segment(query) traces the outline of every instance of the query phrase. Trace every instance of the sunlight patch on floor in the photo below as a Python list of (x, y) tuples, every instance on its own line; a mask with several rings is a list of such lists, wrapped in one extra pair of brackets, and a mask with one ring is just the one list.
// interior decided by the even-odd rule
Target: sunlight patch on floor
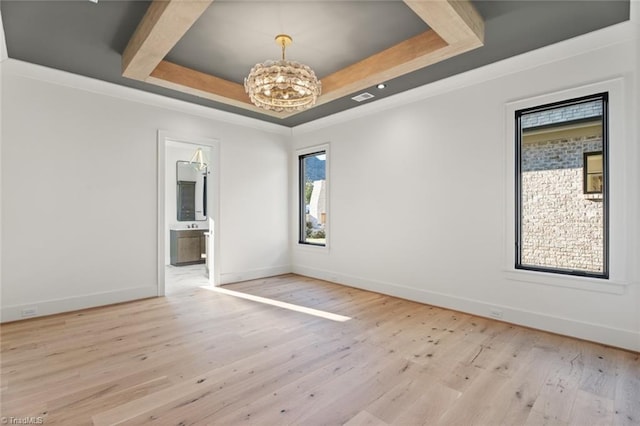
[(253, 295), (218, 287), (214, 287), (202, 286), (201, 288), (211, 291), (261, 303), (282, 308), (315, 316), (339, 322), (344, 322), (350, 320), (351, 317), (341, 315), (302, 306), (276, 300)]

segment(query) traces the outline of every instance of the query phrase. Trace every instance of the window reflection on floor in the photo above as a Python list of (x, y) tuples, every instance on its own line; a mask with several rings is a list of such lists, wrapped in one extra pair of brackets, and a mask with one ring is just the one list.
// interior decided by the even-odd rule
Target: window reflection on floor
[(312, 308), (290, 303), (251, 294), (220, 287), (208, 287), (207, 290), (235, 297), (260, 303), (285, 309), (331, 320), (339, 322), (344, 322), (350, 320), (350, 317)]

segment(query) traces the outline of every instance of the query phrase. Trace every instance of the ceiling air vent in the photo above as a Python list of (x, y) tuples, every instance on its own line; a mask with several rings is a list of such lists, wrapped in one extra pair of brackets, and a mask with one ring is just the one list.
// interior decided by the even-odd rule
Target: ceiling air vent
[(375, 97), (375, 96), (367, 92), (365, 92), (363, 93), (351, 98), (352, 99), (358, 102), (361, 102)]

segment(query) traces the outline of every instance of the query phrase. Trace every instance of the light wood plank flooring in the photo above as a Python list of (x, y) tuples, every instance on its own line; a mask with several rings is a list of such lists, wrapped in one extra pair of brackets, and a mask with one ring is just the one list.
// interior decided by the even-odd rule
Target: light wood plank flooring
[(1, 416), (41, 417), (45, 425), (135, 425), (144, 424), (173, 425), (209, 424), (224, 425), (571, 425), (640, 425), (640, 363), (638, 354), (364, 291), (294, 275), (288, 275), (228, 285), (223, 293), (195, 287), (170, 296), (1, 325)]

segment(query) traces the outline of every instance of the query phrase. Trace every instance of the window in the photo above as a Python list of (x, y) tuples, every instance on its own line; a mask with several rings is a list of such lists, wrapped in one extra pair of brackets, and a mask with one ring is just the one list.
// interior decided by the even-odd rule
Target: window
[(606, 93), (594, 95), (520, 110), (515, 112), (516, 127), (516, 269), (520, 269), (603, 278), (608, 278), (608, 206), (607, 151), (608, 147), (607, 108), (608, 97)]
[(585, 194), (601, 194), (603, 189), (603, 155), (601, 150), (597, 152), (591, 152), (585, 153), (583, 162), (584, 166), (584, 178), (583, 176), (584, 190), (583, 188)]
[(327, 200), (327, 183), (326, 150), (321, 150), (299, 156), (299, 198), (300, 202), (299, 217), (299, 243), (304, 244), (322, 246), (326, 246)]

